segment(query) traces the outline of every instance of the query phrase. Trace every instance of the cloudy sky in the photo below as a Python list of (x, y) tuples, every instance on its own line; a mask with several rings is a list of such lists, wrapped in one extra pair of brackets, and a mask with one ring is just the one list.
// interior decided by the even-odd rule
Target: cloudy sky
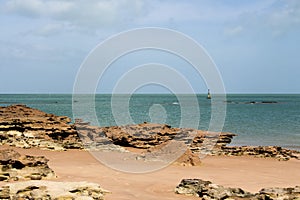
[[(54, 0), (50, 1), (42, 0), (2, 0), (0, 4), (0, 93), (71, 93), (76, 76), (81, 64), (88, 54), (95, 46), (109, 37), (120, 32), (136, 28), (151, 27), (159, 27), (171, 29), (181, 32), (191, 37), (203, 46), (215, 62), (223, 79), (226, 91), (230, 93), (300, 93), (300, 32), (300, 0), (294, 0), (194, 0), (186, 1), (164, 0), (73, 0)], [(183, 70), (197, 92), (204, 92), (207, 88), (198, 85), (191, 72)], [(110, 76), (117, 74), (122, 75), (119, 69), (126, 60), (110, 71)], [(107, 89), (105, 83), (101, 91), (108, 92), (110, 87), (114, 83), (107, 80)], [(148, 52), (143, 52), (143, 56), (135, 55), (141, 60)], [(131, 63), (128, 58), (126, 64)], [(178, 63), (175, 58), (173, 64)], [(130, 59), (135, 59), (133, 54)], [(160, 59), (165, 55), (161, 54)], [(157, 53), (153, 57), (157, 57)], [(144, 60), (148, 62), (152, 60)]]

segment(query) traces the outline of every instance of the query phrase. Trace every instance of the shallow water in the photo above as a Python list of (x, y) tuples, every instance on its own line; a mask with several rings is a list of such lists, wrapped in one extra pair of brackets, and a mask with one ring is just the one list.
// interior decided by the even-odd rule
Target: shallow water
[[(221, 102), (227, 106), (226, 117), (223, 131), (232, 132), (238, 135), (232, 142), (233, 145), (276, 145), (300, 150), (300, 95), (271, 95), (267, 94), (251, 95), (242, 95), (237, 94), (226, 96), (227, 102)], [(207, 100), (205, 95), (197, 95), (198, 105), (192, 103), (192, 96), (188, 95), (184, 95), (178, 96), (166, 94), (136, 94), (131, 96), (123, 95), (118, 95), (115, 102), (118, 118), (123, 119), (127, 118), (126, 114), (128, 110), (124, 110), (127, 100), (129, 100), (129, 113), (133, 123), (151, 122), (166, 123), (176, 127), (180, 126), (181, 119), (192, 122), (198, 117), (198, 114), (190, 114), (182, 116), (181, 105), (189, 113), (193, 113), (199, 105), (200, 111), (200, 122), (198, 128), (207, 130), (211, 117), (211, 100)], [(72, 106), (72, 95), (68, 94), (0, 94), (0, 106), (4, 106), (12, 104), (24, 104), (51, 113), (58, 115), (66, 115), (73, 119)], [(98, 94), (95, 98), (95, 108), (100, 126), (109, 126), (117, 124), (112, 112), (111, 99), (111, 95)], [(78, 101), (73, 104), (84, 104)], [(89, 114), (88, 110), (84, 110), (88, 116)], [(184, 106), (182, 101), (185, 102)]]

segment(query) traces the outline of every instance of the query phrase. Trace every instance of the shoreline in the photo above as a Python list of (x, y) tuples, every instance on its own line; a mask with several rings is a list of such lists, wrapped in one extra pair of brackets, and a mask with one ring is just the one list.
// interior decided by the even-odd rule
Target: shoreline
[[(238, 147), (227, 146), (236, 134), (223, 132), (219, 136), (212, 132), (198, 130), (173, 128), (164, 124), (150, 124), (146, 123), (126, 126), (96, 127), (79, 120), (73, 125), (70, 118), (63, 116), (57, 116), (21, 105), (16, 105), (8, 107), (0, 107), (0, 131), (1, 141), (0, 150), (9, 149), (15, 150), (23, 156), (30, 155), (33, 160), (35, 156), (43, 156), (44, 167), (49, 167), (56, 174), (55, 178), (35, 174), (30, 161), (25, 165), (9, 155), (2, 153), (2, 176), (9, 177), (0, 182), (0, 186), (4, 186), (8, 183), (15, 184), (21, 183), (28, 179), (35, 180), (41, 180), (47, 185), (47, 181), (63, 183), (83, 181), (100, 185), (102, 189), (111, 191), (103, 198), (107, 200), (130, 199), (152, 199), (157, 198), (169, 200), (174, 199), (199, 199), (199, 197), (175, 194), (175, 187), (184, 179), (203, 179), (225, 187), (236, 187), (254, 193), (259, 192), (262, 188), (275, 187), (294, 187), (300, 184), (300, 153), (274, 146), (250, 147), (252, 146)], [(166, 159), (178, 146), (169, 145), (178, 133), (181, 137), (175, 141), (182, 144), (188, 141), (191, 132), (195, 136), (184, 154), (174, 162), (170, 164)], [(116, 164), (131, 168), (134, 173), (122, 172), (105, 165), (92, 154), (93, 151), (108, 152), (105, 156), (111, 159), (114, 154), (113, 160)], [(139, 164), (148, 165), (158, 170), (145, 173), (137, 173)], [(29, 170), (30, 174), (39, 179), (32, 179), (31, 176), (18, 177), (18, 170)], [(156, 161), (169, 163), (160, 169), (154, 167)], [(199, 155), (204, 152), (211, 153), (200, 160)], [(124, 156), (129, 151), (137, 153), (131, 157)], [(91, 144), (90, 152), (86, 150), (84, 144)], [(16, 173), (17, 179), (11, 179), (10, 173)], [(208, 151), (210, 145), (214, 145), (212, 151)], [(101, 157), (105, 154), (96, 154)]]
[[(151, 199), (159, 197), (162, 199), (198, 199), (200, 198), (179, 195), (174, 193), (175, 188), (183, 178), (199, 178), (209, 180), (215, 183), (228, 187), (238, 187), (251, 192), (258, 192), (261, 188), (270, 187), (293, 187), (300, 184), (300, 160), (291, 160), (283, 162), (270, 158), (256, 158), (245, 156), (236, 157), (220, 156), (208, 156), (201, 160), (202, 162), (199, 166), (185, 167), (172, 164), (165, 168), (154, 172), (142, 174), (134, 174), (117, 171), (106, 167), (93, 157), (89, 152), (80, 150), (70, 150), (61, 152), (35, 149), (27, 149), (13, 148), (22, 154), (39, 155), (46, 156), (49, 160), (49, 166), (56, 172), (57, 178), (50, 181), (86, 181), (100, 184), (101, 187), (110, 191), (111, 193), (106, 195), (105, 199), (109, 200), (126, 199)], [(1, 185), (8, 184), (1, 181)], [(2, 145), (1, 149), (6, 147)]]

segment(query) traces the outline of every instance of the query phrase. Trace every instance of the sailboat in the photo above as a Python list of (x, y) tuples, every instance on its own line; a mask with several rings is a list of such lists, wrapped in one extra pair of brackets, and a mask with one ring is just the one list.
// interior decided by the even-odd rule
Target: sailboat
[(211, 99), (211, 96), (209, 88), (208, 90), (207, 99)]

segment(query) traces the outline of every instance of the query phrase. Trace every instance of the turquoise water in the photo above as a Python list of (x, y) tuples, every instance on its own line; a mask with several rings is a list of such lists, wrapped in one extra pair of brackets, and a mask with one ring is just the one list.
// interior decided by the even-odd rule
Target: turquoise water
[[(300, 95), (227, 95), (227, 102), (223, 102), (227, 107), (226, 117), (223, 131), (232, 132), (238, 135), (233, 141), (233, 145), (278, 145), (288, 148), (300, 150)], [(134, 123), (141, 123), (145, 121), (164, 122), (176, 127), (180, 127), (181, 112), (180, 105), (175, 95), (159, 94), (161, 95), (140, 94), (136, 94), (131, 96), (129, 104), (129, 111)], [(58, 115), (65, 115), (73, 118), (72, 107), (72, 95), (56, 94), (23, 94), (25, 95), (0, 94), (0, 106), (4, 106), (12, 104), (24, 104), (51, 113)], [(111, 109), (111, 95), (100, 95), (96, 95), (95, 102), (98, 120), (101, 126), (107, 126), (116, 125)], [(210, 111), (211, 101), (206, 99), (205, 95), (198, 95), (197, 97), (200, 110), (200, 118), (199, 129), (207, 130), (209, 125), (211, 110)], [(164, 114), (153, 119), (148, 115), (151, 108)], [(196, 116), (185, 116), (190, 120), (194, 120)], [(185, 95), (184, 98), (188, 101), (191, 96)], [(120, 101), (127, 97), (119, 95)], [(271, 101), (278, 103), (260, 103), (265, 101), (269, 102)], [(190, 105), (191, 109), (193, 109), (193, 105)]]

